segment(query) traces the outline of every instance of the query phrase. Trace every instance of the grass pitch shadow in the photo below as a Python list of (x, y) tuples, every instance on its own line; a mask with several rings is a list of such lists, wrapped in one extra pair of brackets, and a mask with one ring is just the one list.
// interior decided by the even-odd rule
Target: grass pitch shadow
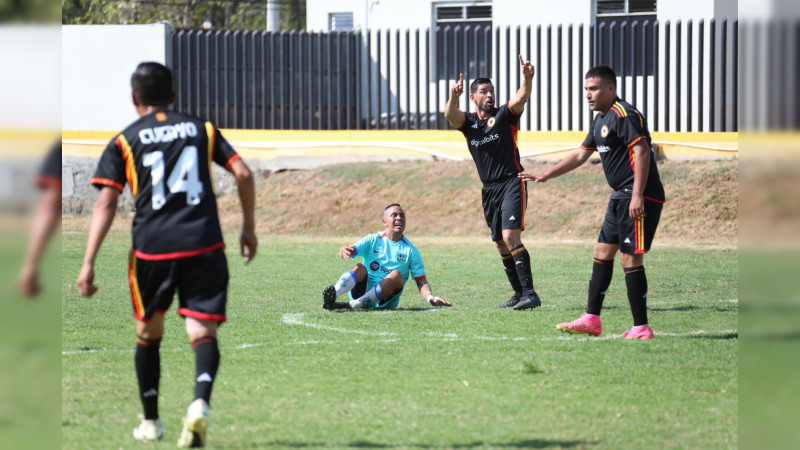
[[(435, 445), (417, 444), (386, 444), (368, 441), (356, 441), (346, 444), (315, 442), (295, 442), (287, 441), (255, 442), (251, 443), (246, 447), (255, 448), (275, 447), (292, 448), (349, 448), (360, 449), (409, 448), (432, 449), (443, 448), (460, 449), (483, 448), (570, 448), (595, 446), (600, 443), (596, 441), (570, 440), (525, 439), (511, 442), (491, 442), (477, 441), (460, 444), (439, 444)], [(227, 446), (223, 445), (219, 448), (232, 448), (235, 446)], [(235, 448), (242, 448), (238, 444)]]

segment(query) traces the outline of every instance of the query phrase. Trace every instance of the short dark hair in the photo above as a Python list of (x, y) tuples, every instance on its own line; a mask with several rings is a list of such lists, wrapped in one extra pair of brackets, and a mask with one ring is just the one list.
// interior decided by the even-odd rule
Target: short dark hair
[(478, 86), (484, 84), (492, 84), (492, 81), (488, 78), (483, 77), (479, 77), (474, 80), (473, 81), (470, 85), (470, 94), (474, 94), (477, 90)]
[(137, 67), (131, 77), (131, 84), (133, 92), (140, 104), (150, 106), (163, 106), (168, 105), (173, 92), (173, 83), (172, 74), (169, 68), (157, 62), (142, 62)]
[(602, 65), (596, 66), (590, 69), (586, 72), (585, 79), (592, 78), (599, 78), (604, 84), (608, 85), (612, 85), (616, 86), (616, 75), (613, 69), (612, 70), (609, 66)]
[(384, 212), (385, 211), (394, 206), (397, 206), (401, 208), (402, 210), (402, 206), (398, 203), (392, 203), (384, 208)]

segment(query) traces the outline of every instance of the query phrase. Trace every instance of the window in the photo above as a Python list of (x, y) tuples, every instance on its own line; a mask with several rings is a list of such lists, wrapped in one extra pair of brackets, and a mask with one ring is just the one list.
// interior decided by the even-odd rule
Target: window
[[(465, 78), (471, 78), (479, 76), (491, 77), (491, 63), (490, 58), (493, 39), (491, 27), (492, 23), (492, 4), (488, 1), (475, 1), (471, 2), (446, 2), (434, 4), (434, 20), (432, 38), (433, 61), (437, 61), (431, 67), (433, 78), (444, 79), (456, 79), (459, 72), (464, 72)], [(469, 26), (469, 32), (464, 40), (464, 30)], [(478, 60), (473, 60), (477, 50)], [(479, 30), (476, 40), (475, 29)], [(458, 42), (461, 44), (457, 46), (452, 43)], [(459, 35), (454, 34), (459, 28)]]
[[(595, 0), (594, 23), (597, 32), (596, 49), (596, 58), (594, 65), (601, 64), (610, 65), (619, 76), (638, 76), (655, 75), (655, 52), (649, 51), (655, 39), (653, 24), (657, 21), (657, 0)], [(643, 50), (645, 50), (645, 65), (643, 74), (640, 60)], [(620, 51), (624, 40), (628, 55), (622, 55)], [(647, 36), (643, 39), (642, 28), (647, 23)], [(633, 35), (632, 26), (635, 22), (637, 26), (636, 35)], [(634, 56), (633, 62), (630, 57), (632, 51)]]
[(353, 12), (347, 13), (329, 13), (329, 31), (348, 31), (353, 29)]

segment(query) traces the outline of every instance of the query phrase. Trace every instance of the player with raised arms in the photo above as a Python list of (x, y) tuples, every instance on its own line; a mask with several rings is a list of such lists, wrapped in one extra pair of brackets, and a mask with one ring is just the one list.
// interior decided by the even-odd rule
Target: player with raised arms
[(450, 95), (445, 110), (445, 116), (451, 125), (462, 133), (475, 163), (482, 185), (482, 202), (485, 220), (491, 232), (491, 238), (500, 254), (505, 271), (514, 293), (508, 301), (502, 303), (497, 307), (512, 307), (516, 310), (535, 308), (541, 305), (541, 301), (534, 288), (530, 255), (521, 240), (521, 233), (525, 228), (525, 214), (527, 206), (527, 183), (517, 178), (517, 174), (523, 171), (517, 143), (520, 116), (531, 93), (532, 81), (535, 71), (533, 66), (518, 55), (524, 83), (507, 103), (495, 108), (495, 87), (488, 78), (476, 78), (470, 85), (470, 99), (476, 107), (476, 113), (466, 113), (458, 109), (458, 101), (464, 90), (463, 74), (459, 75), (459, 80), (451, 86)]

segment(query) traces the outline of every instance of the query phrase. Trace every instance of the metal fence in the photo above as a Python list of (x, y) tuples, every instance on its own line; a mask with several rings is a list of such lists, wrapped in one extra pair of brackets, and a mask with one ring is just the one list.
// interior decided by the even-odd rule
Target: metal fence
[[(463, 72), (466, 85), (478, 76), (490, 77), (494, 81), (499, 104), (508, 100), (521, 85), (518, 54), (532, 61), (536, 69), (531, 97), (521, 119), (521, 130), (587, 130), (592, 116), (583, 97), (583, 73), (594, 65), (609, 64), (618, 74), (618, 93), (644, 113), (653, 131), (738, 131), (738, 20), (669, 22), (623, 21), (588, 26), (577, 24), (517, 27), (439, 27), (433, 30), (372, 30), (330, 33), (178, 30), (171, 40), (179, 108), (210, 119), (222, 128), (335, 130), (352, 129), (448, 129), (443, 113), (451, 85)], [(458, 106), (465, 111), (474, 110), (466, 92)]]

